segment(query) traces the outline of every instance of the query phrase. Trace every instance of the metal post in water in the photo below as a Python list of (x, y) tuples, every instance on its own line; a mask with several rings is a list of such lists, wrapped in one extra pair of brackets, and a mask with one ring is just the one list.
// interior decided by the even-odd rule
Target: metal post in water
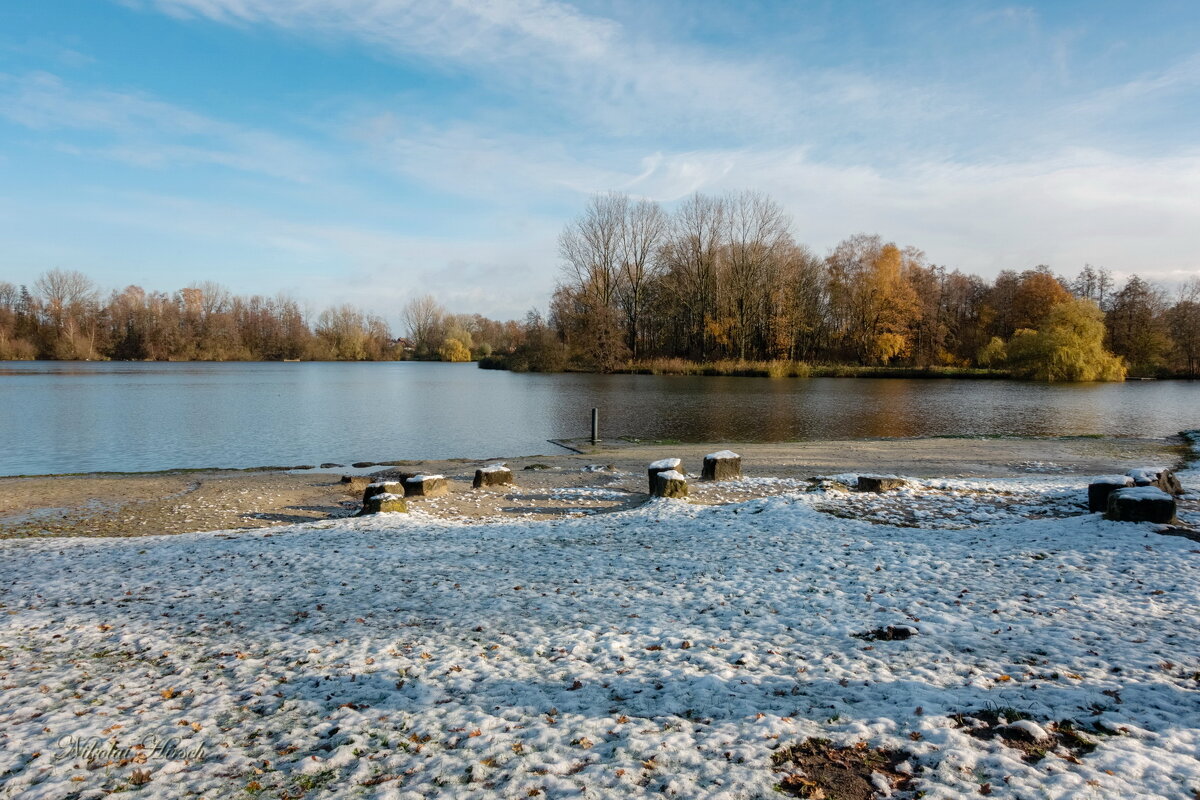
[(598, 408), (592, 408), (591, 413), (591, 443), (594, 445), (599, 442), (598, 433), (599, 415)]

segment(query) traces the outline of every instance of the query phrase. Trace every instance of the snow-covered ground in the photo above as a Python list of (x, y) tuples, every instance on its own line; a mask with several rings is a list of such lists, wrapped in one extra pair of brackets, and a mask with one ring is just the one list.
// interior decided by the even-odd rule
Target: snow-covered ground
[[(1195, 798), (1200, 788), (1200, 543), (1081, 512), (1086, 479), (1036, 475), (1017, 481), (929, 481), (894, 497), (780, 487), (783, 495), (717, 507), (660, 500), (630, 511), (558, 520), (461, 524), (413, 512), (262, 531), (116, 539), (4, 541), (0, 553), (0, 795), (36, 798), (95, 797), (124, 788), (159, 797), (684, 797), (777, 797), (771, 753), (810, 737), (906, 750), (915, 789), (934, 799), (977, 796), (985, 783), (993, 798)], [(1097, 732), (1095, 751), (1077, 758), (1064, 752), (1030, 764), (1017, 749), (968, 735), (952, 715), (1015, 708), (1043, 730), (1068, 719)], [(916, 628), (911, 639), (869, 641), (860, 635), (891, 625)]]

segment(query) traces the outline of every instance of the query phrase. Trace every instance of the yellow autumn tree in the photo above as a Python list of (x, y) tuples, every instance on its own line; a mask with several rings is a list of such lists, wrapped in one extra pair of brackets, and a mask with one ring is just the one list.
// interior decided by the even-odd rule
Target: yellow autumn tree
[(830, 273), (829, 286), (832, 321), (850, 350), (861, 363), (886, 363), (891, 359), (906, 356), (910, 350), (909, 328), (918, 311), (918, 299), (912, 285), (905, 277), (905, 253), (894, 244), (883, 242), (880, 237), (860, 234), (846, 239), (837, 246), (827, 260)]
[(1019, 374), (1030, 379), (1054, 382), (1121, 381), (1126, 375), (1126, 366), (1123, 360), (1103, 348), (1105, 330), (1103, 313), (1091, 300), (1075, 299), (1054, 305), (1047, 313), (1038, 331), (1018, 330), (1007, 345), (1009, 365)]
[(448, 337), (438, 351), (440, 360), (448, 362), (467, 362), (471, 360), (471, 355), (470, 351), (464, 343), (458, 339)]
[(1003, 339), (994, 335), (989, 343), (980, 349), (976, 357), (976, 362), (978, 366), (985, 368), (1001, 367), (1007, 359), (1007, 348)]
[(890, 332), (883, 332), (874, 337), (870, 353), (871, 357), (876, 361), (886, 364), (893, 359), (907, 357), (911, 348), (908, 338), (898, 333)]

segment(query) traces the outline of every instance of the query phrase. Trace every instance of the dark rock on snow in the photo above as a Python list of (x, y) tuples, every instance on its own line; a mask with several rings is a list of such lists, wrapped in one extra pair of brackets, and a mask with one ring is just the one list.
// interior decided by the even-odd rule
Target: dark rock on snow
[(473, 488), (479, 488), (488, 486), (511, 485), (513, 482), (512, 471), (503, 465), (493, 465), (476, 470), (473, 482)]
[(1118, 488), (1109, 495), (1106, 517), (1110, 520), (1136, 522), (1149, 522), (1163, 524), (1172, 522), (1176, 515), (1176, 502), (1173, 497), (1155, 486)]
[(715, 481), (737, 479), (742, 476), (740, 455), (727, 450), (706, 455), (703, 462), (702, 473), (702, 479)]
[(444, 475), (416, 475), (405, 480), (403, 494), (407, 497), (430, 497), (443, 496), (449, 494), (449, 487)]
[(876, 476), (859, 476), (857, 484), (858, 491), (873, 492), (878, 493), (898, 489), (904, 487), (906, 483), (904, 479), (899, 478)]
[(1127, 476), (1109, 476), (1088, 484), (1088, 496), (1089, 512), (1107, 512), (1109, 496), (1112, 492), (1120, 488), (1134, 486), (1134, 478)]
[(364, 515), (388, 512), (407, 512), (407, 506), (404, 498), (398, 495), (384, 492), (372, 496), (364, 502), (360, 515)]
[(686, 498), (688, 494), (688, 488), (685, 476), (674, 470), (665, 470), (654, 474), (654, 487), (651, 493), (656, 497), (675, 498)]
[(656, 495), (656, 477), (659, 473), (669, 471), (676, 471), (682, 476), (683, 472), (681, 459), (677, 458), (666, 458), (651, 463), (648, 467), (648, 493), (652, 495)]

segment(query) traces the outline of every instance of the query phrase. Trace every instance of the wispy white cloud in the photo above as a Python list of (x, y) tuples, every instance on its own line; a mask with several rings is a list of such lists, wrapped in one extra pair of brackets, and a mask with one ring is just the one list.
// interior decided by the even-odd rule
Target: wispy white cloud
[(292, 31), (318, 30), (327, 33), (350, 34), (402, 49), (443, 57), (487, 53), (494, 57), (517, 54), (531, 44), (585, 57), (598, 56), (618, 31), (612, 22), (583, 14), (567, 4), (548, 0), (493, 0), (486, 2), (458, 0), (442, 3), (429, 3), (410, 0), (167, 0), (129, 0), (128, 6), (152, 6), (176, 17), (201, 17), (227, 24), (269, 24)]
[(1200, 218), (1200, 154), (1153, 158), (1130, 158), (1092, 150), (1068, 151), (1055, 157), (996, 163), (906, 162), (885, 170), (854, 165), (839, 166), (810, 160), (802, 149), (769, 151), (722, 151), (685, 153), (661, 157), (654, 171), (636, 182), (635, 191), (668, 201), (697, 188), (706, 191), (733, 191), (749, 186), (765, 190), (783, 201), (795, 218), (798, 237), (822, 249), (857, 230), (876, 231), (890, 238), (923, 247), (936, 262), (984, 274), (1045, 263), (1069, 274), (1088, 262), (1105, 265), (1122, 274), (1136, 273), (1166, 279), (1200, 272), (1200, 230), (1193, 221)]
[(346, 122), (343, 131), (365, 151), (372, 162), (395, 176), (402, 176), (444, 193), (499, 202), (523, 196), (561, 193), (587, 195), (601, 185), (617, 189), (628, 177), (605, 165), (609, 155), (605, 148), (590, 148), (593, 158), (586, 160), (572, 156), (564, 144), (551, 138), (496, 130), (488, 131), (466, 122), (440, 126), (404, 120), (392, 114), (380, 114), (360, 121)]
[(1200, 87), (1200, 51), (1163, 69), (1140, 75), (1130, 80), (1092, 92), (1084, 98), (1065, 107), (1064, 114), (1078, 118), (1079, 115), (1102, 118), (1129, 112), (1131, 108), (1144, 106), (1149, 103), (1168, 101), (1183, 93), (1196, 92)]
[[(793, 215), (797, 237), (821, 253), (852, 232), (867, 231), (923, 248), (934, 262), (986, 275), (1046, 263), (1063, 274), (1074, 274), (1085, 262), (1108, 267), (1120, 277), (1135, 273), (1168, 283), (1200, 272), (1200, 154), (1141, 160), (1093, 150), (1069, 151), (1054, 158), (998, 163), (911, 162), (888, 169), (817, 162), (801, 147), (770, 150), (703, 150), (617, 157), (605, 166), (573, 162), (566, 156), (540, 164), (541, 174), (526, 187), (539, 199), (557, 185), (570, 185), (581, 207), (584, 194), (616, 188), (673, 205), (694, 191), (718, 193), (752, 187), (775, 195)], [(457, 311), (477, 310), (497, 316), (520, 316), (529, 306), (545, 304), (558, 270), (554, 241), (563, 219), (558, 215), (517, 212), (511, 221), (472, 215), (455, 235), (408, 235), (376, 225), (311, 221), (227, 202), (155, 195), (124, 195), (74, 210), (80, 217), (128, 241), (182, 241), (191, 261), (174, 265), (190, 275), (208, 277), (206, 259), (235, 275), (255, 273), (259, 292), (281, 287), (327, 302), (351, 301), (386, 314), (416, 295), (432, 292)], [(531, 162), (532, 141), (511, 150), (492, 142), (488, 151), (489, 169), (499, 183), (481, 196), (499, 205), (514, 189), (506, 179)], [(105, 244), (91, 241), (83, 222), (73, 242), (80, 256)], [(463, 137), (452, 151), (478, 150), (479, 144)]]
[[(241, 29), (270, 28), (295, 39), (348, 42), (394, 63), (406, 76), (444, 73), (492, 105), (485, 111), (452, 102), (429, 109), (430, 97), (346, 89), (323, 99), (320, 117), (289, 106), (274, 122), (239, 123), (186, 100), (129, 89), (96, 88), (45, 73), (0, 75), (0, 117), (69, 154), (160, 171), (209, 167), (203, 192), (180, 187), (143, 194), (109, 184), (69, 209), (73, 236), (35, 241), (14, 227), (8, 259), (23, 258), (22, 270), (127, 258), (119, 242), (134, 242), (142, 275), (171, 264), (192, 277), (228, 280), (244, 291), (283, 289), (323, 302), (351, 301), (387, 314), (415, 294), (436, 293), (453, 309), (513, 317), (547, 301), (556, 273), (555, 234), (591, 192), (619, 190), (673, 204), (692, 193), (761, 189), (777, 197), (795, 217), (797, 236), (820, 252), (860, 229), (924, 248), (935, 262), (984, 274), (1043, 263), (1069, 274), (1086, 262), (1165, 279), (1200, 272), (1200, 155), (1182, 146), (1122, 152), (1097, 134), (1130, 109), (1183, 99), (1200, 81), (1196, 58), (1105, 87), (1054, 96), (1035, 118), (1007, 112), (956, 83), (755, 51), (714, 47), (670, 35), (637, 17), (607, 18), (556, 0), (432, 3), (403, 0), (123, 0), (134, 8)], [(1071, 30), (1055, 29), (1029, 8), (1011, 7), (974, 23), (1002, 27), (1036, 52), (1048, 77), (1057, 51), (1071, 64)], [(449, 207), (437, 233), (425, 231), (412, 215), (424, 198)], [(252, 181), (262, 193), (249, 198), (239, 191)], [(997, 55), (986, 69), (1013, 69)]]
[(670, 127), (674, 135), (684, 135), (697, 126), (706, 132), (775, 133), (821, 113), (850, 113), (859, 118), (881, 118), (902, 108), (907, 116), (939, 114), (944, 110), (924, 101), (924, 91), (852, 70), (822, 68), (802, 69), (769, 56), (742, 54), (736, 58), (628, 28), (617, 20), (589, 14), (558, 0), (503, 0), (436, 3), (366, 0), (128, 0), (136, 7), (153, 8), (180, 18), (200, 18), (227, 25), (266, 26), (300, 36), (341, 38), (368, 43), (380, 52), (422, 61), (433, 69), (467, 69), (481, 80), (504, 88), (512, 97), (534, 96), (578, 120), (586, 120), (615, 135), (662, 132)]
[(467, 192), (498, 205), (525, 192), (538, 196), (565, 191), (565, 201), (579, 207), (588, 193), (618, 190), (672, 204), (697, 191), (717, 193), (753, 188), (768, 192), (785, 204), (796, 219), (796, 235), (819, 250), (831, 247), (844, 236), (859, 230), (876, 231), (927, 250), (939, 262), (988, 275), (1005, 268), (1026, 268), (1043, 262), (1070, 273), (1087, 263), (1104, 264), (1118, 272), (1170, 278), (1180, 273), (1200, 271), (1200, 198), (1200, 152), (1155, 156), (1126, 156), (1095, 148), (1065, 148), (1020, 159), (976, 161), (918, 158), (897, 159), (886, 166), (821, 160), (807, 147), (715, 148), (684, 151), (588, 150), (576, 157), (557, 144), (537, 137), (499, 136), (463, 129), (406, 131), (394, 120), (381, 120), (369, 137), (382, 165), (441, 190)]
[(56, 75), (40, 72), (17, 76), (0, 74), (0, 117), (29, 129), (48, 133), (81, 131), (104, 134), (109, 140), (98, 144), (64, 143), (64, 151), (93, 154), (144, 167), (197, 164), (215, 165), (297, 181), (311, 181), (328, 159), (312, 147), (281, 135), (212, 118), (140, 93), (72, 87)]

